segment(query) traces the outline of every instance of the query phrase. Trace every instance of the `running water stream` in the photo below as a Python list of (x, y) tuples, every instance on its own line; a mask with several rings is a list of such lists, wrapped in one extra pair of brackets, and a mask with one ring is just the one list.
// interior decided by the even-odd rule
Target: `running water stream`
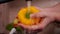
[[(25, 29), (24, 32), (24, 34), (36, 34), (36, 32), (34, 31)], [(31, 1), (27, 1), (27, 3), (28, 13), (30, 13)], [(31, 19), (30, 18), (30, 20), (31, 20)], [(32, 22), (33, 22), (33, 21), (32, 20)]]
[[(30, 11), (31, 1), (27, 1), (27, 2), (28, 14)], [(24, 34), (31, 34), (32, 31), (30, 30), (25, 29), (24, 32)]]

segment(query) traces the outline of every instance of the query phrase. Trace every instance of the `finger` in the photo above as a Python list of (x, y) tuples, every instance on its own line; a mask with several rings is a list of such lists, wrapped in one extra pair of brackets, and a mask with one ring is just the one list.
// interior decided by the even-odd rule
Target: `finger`
[(36, 16), (35, 15), (37, 14), (30, 14), (30, 18), (35, 18)]
[[(33, 18), (38, 17), (36, 18), (44, 17), (48, 16), (49, 13), (47, 12), (42, 11), (34, 14), (32, 14), (30, 16), (30, 18)], [(48, 13), (48, 14), (47, 14), (47, 13)]]
[(38, 29), (38, 25), (27, 26), (27, 25), (22, 24), (18, 24), (18, 25), (24, 27), (22, 28), (30, 30), (34, 30)]
[(17, 24), (20, 26), (26, 29), (29, 29), (31, 27), (29, 25), (25, 25), (20, 23), (21, 24)]
[(39, 29), (39, 26), (37, 25), (33, 25), (32, 27), (31, 25), (31, 30), (35, 30)]
[(24, 28), (27, 26), (25, 25), (20, 23), (20, 24), (17, 25), (20, 26)]
[(31, 14), (32, 17), (30, 18), (33, 19), (35, 24), (34, 25), (38, 24), (40, 20), (40, 18), (38, 14), (32, 14), (34, 15)]
[[(43, 29), (50, 23), (54, 20), (51, 18), (46, 18), (40, 22), (39, 27)], [(52, 20), (51, 21), (51, 19), (52, 19)]]

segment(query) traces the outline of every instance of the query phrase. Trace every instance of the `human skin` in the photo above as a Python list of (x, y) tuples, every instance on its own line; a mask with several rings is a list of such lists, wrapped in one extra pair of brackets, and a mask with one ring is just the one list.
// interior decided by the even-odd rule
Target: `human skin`
[(44, 18), (38, 25), (27, 26), (22, 24), (17, 24), (20, 26), (21, 26), (26, 29), (31, 30), (44, 29), (47, 25), (55, 20), (60, 21), (60, 3), (58, 4), (57, 4), (54, 6), (47, 8), (43, 8), (35, 7), (38, 9), (42, 11), (35, 14), (31, 14), (30, 17), (32, 18), (36, 17), (39, 18), (43, 17), (41, 18), (45, 17)]

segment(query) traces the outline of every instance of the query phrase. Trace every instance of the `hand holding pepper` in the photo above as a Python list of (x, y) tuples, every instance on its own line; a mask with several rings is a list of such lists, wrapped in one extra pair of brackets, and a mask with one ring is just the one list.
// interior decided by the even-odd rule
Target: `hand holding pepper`
[(38, 25), (27, 26), (22, 24), (17, 24), (20, 26), (24, 27), (26, 29), (32, 30), (43, 29), (50, 23), (55, 20), (60, 21), (60, 17), (59, 19), (60, 15), (60, 4), (57, 4), (57, 5), (50, 8), (46, 8), (42, 9), (43, 8), (35, 7), (40, 10), (42, 11), (34, 14), (31, 14), (31, 18), (36, 18), (34, 17), (41, 18), (41, 17), (44, 18)]

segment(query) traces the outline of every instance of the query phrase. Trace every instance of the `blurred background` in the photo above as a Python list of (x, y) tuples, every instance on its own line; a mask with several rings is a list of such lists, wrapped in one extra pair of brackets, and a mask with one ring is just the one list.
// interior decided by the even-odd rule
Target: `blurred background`
[[(18, 12), (21, 8), (26, 7), (27, 4), (26, 4), (26, 1), (25, 0), (14, 0), (14, 1), (6, 2), (6, 3), (2, 3), (2, 4), (0, 4), (0, 34), (8, 34), (10, 32), (6, 30), (5, 28), (7, 24), (11, 23), (17, 15)], [(46, 8), (46, 7), (50, 7), (56, 5), (58, 2), (60, 2), (60, 0), (32, 0), (32, 6), (37, 6), (37, 7)], [(48, 34), (48, 33), (51, 34), (52, 33), (53, 34), (53, 31), (55, 32), (55, 30), (57, 30), (59, 33), (60, 29), (55, 26), (55, 24), (51, 24), (42, 32), (42, 34), (45, 34), (45, 33)], [(57, 29), (59, 29), (59, 31)], [(54, 29), (56, 29), (54, 30)], [(55, 33), (56, 34), (56, 33)], [(60, 33), (59, 34), (60, 34)]]

